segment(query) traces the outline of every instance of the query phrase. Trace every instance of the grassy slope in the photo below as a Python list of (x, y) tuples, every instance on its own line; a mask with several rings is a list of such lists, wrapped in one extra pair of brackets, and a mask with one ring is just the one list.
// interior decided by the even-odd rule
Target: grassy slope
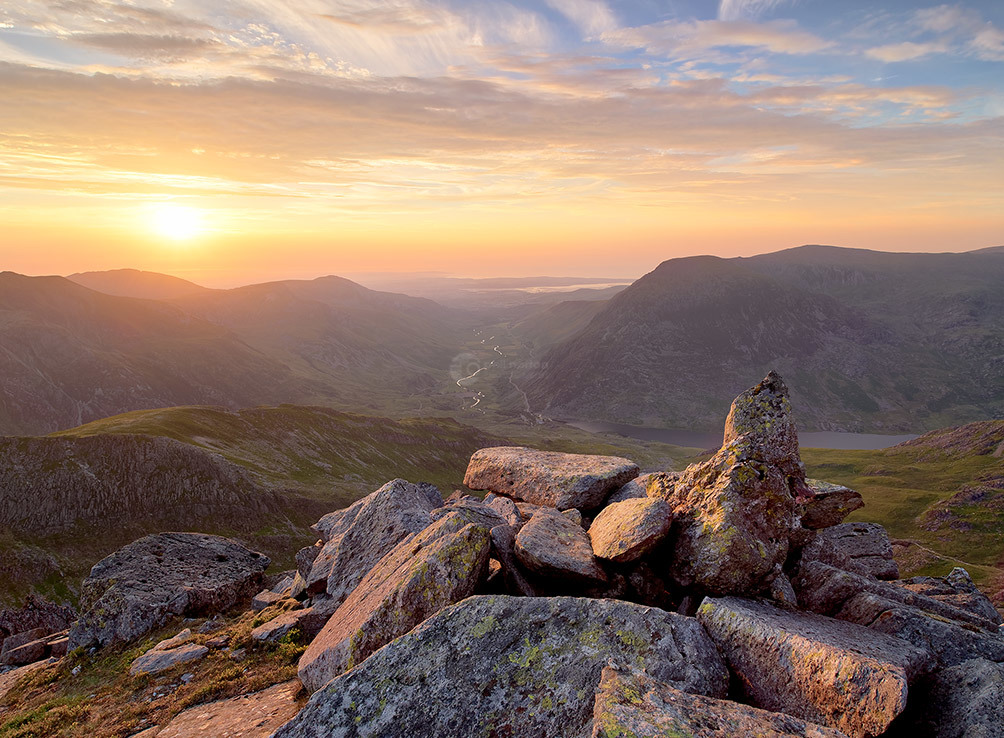
[[(928, 434), (912, 442), (881, 451), (852, 451), (803, 449), (802, 454), (809, 476), (844, 484), (860, 492), (866, 501), (865, 507), (851, 515), (850, 520), (878, 522), (887, 528), (892, 538), (914, 540), (934, 554), (917, 548), (902, 550), (903, 575), (943, 575), (956, 565), (964, 565), (981, 586), (999, 598), (1001, 567), (1004, 559), (1004, 492), (995, 493), (994, 486), (1004, 484), (1004, 458), (998, 453), (1004, 440), (1004, 421), (990, 421)], [(967, 498), (963, 494), (948, 502), (967, 488), (979, 488), (983, 493)], [(933, 514), (940, 509), (946, 511), (940, 520)], [(951, 435), (958, 443), (945, 443)]]
[[(447, 494), (461, 485), (467, 462), (475, 449), (501, 443), (501, 439), (449, 419), (389, 420), (312, 407), (284, 406), (237, 411), (203, 407), (187, 407), (126, 413), (54, 435), (64, 438), (104, 434), (165, 436), (221, 456), (247, 470), (263, 490), (279, 491), (283, 503), (274, 518), (255, 531), (242, 530), (235, 519), (192, 517), (188, 529), (236, 537), (272, 557), (274, 569), (292, 568), (295, 551), (316, 538), (307, 527), (325, 512), (342, 508), (393, 478), (432, 482)], [(60, 600), (73, 597), (75, 587), (97, 560), (138, 537), (161, 529), (154, 520), (128, 518), (126, 514), (105, 525), (78, 525), (77, 529), (56, 535), (32, 538), (0, 530), (0, 548), (6, 554), (0, 564), (0, 602), (15, 603), (32, 588)]]

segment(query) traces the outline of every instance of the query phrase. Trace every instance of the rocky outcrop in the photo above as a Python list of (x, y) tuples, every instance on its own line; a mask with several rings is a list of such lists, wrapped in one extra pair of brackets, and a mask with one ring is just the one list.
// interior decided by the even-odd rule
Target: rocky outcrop
[(580, 738), (587, 731), (592, 715), (593, 698), (603, 668), (611, 661), (634, 668), (679, 690), (706, 695), (725, 696), (728, 675), (715, 646), (694, 619), (620, 601), (562, 597), (530, 598), (479, 595), (445, 609), (403, 637), (393, 641), (313, 695), (301, 713), (276, 733), (276, 738), (319, 738), (323, 736), (451, 735), (462, 736), (487, 735), (538, 736)]
[(672, 511), (669, 505), (662, 500), (645, 497), (608, 504), (596, 517), (589, 528), (589, 537), (594, 555), (599, 558), (620, 563), (635, 561), (643, 556), (664, 540), (672, 525)]
[(807, 478), (806, 482), (810, 495), (800, 502), (801, 516), (801, 523), (803, 527), (814, 530), (839, 525), (852, 512), (864, 506), (864, 501), (859, 493), (844, 486)]
[(932, 665), (931, 654), (899, 639), (842, 621), (811, 614), (784, 611), (764, 603), (730, 597), (721, 599), (706, 599), (698, 611), (698, 619), (721, 650), (747, 696), (756, 706), (841, 730), (851, 737), (879, 736), (906, 707), (909, 684)]
[(607, 576), (594, 557), (588, 534), (577, 524), (552, 508), (540, 508), (521, 529), (515, 539), (515, 555), (522, 565), (535, 575), (572, 584), (593, 584), (606, 582)]
[(360, 663), (382, 646), (402, 635), (444, 607), (472, 594), (485, 576), (490, 547), (489, 529), (470, 523), (462, 511), (456, 511), (441, 519), (424, 531), (405, 540), (375, 565), (333, 615), (302, 657), (298, 669), (300, 679), (309, 691), (315, 691), (344, 671)]
[(780, 570), (789, 552), (789, 540), (800, 527), (795, 498), (804, 496), (805, 484), (795, 428), (790, 416), (789, 392), (780, 377), (772, 373), (759, 384), (736, 398), (726, 422), (723, 446), (711, 460), (686, 468), (669, 499), (674, 514), (673, 547), (666, 571), (683, 586), (696, 586), (712, 594), (749, 593), (765, 589)]
[(655, 680), (638, 671), (621, 671), (608, 667), (603, 670), (594, 705), (592, 738), (657, 738), (670, 737), (703, 738), (728, 738), (753, 735), (759, 738), (846, 738), (845, 734), (837, 730), (812, 724), (785, 714), (765, 711), (733, 702), (687, 693)]
[(882, 526), (872, 523), (845, 523), (818, 531), (802, 552), (802, 563), (817, 561), (851, 572), (880, 579), (897, 579), (899, 575), (898, 566), (893, 556), (892, 546), (888, 534)]
[(638, 475), (640, 467), (625, 458), (559, 453), (520, 447), (497, 447), (478, 450), (472, 457), (463, 482), (469, 489), (494, 492), (538, 505), (564, 510), (570, 508), (591, 511), (601, 506), (610, 493)]
[(441, 492), (433, 486), (426, 484), (412, 484), (402, 479), (395, 479), (371, 494), (343, 510), (324, 516), (313, 528), (322, 536), (323, 546), (313, 562), (306, 580), (307, 592), (312, 595), (325, 594), (331, 599), (329, 607), (333, 610), (347, 597), (366, 574), (383, 556), (409, 535), (419, 532), (432, 523), (431, 512), (443, 504)]
[(967, 571), (957, 566), (946, 577), (916, 577), (897, 582), (898, 585), (910, 591), (941, 602), (959, 610), (974, 614), (992, 624), (1002, 625), (1004, 620), (989, 598), (977, 588)]
[(57, 605), (37, 595), (33, 594), (27, 597), (21, 607), (0, 610), (0, 644), (8, 636), (39, 628), (43, 629), (47, 634), (69, 629), (70, 624), (78, 617), (75, 609), (66, 605)]
[(927, 735), (939, 738), (996, 738), (1004, 733), (1004, 664), (982, 659), (973, 659), (943, 670), (932, 677), (922, 698), (917, 701), (918, 709), (903, 732), (911, 730), (914, 735)]
[(177, 615), (197, 616), (223, 612), (252, 596), (260, 587), (264, 571), (270, 563), (268, 558), (230, 539), (198, 533), (165, 533), (144, 537), (124, 547), (97, 563), (81, 587), (81, 615), (70, 631), (70, 648), (133, 641), (165, 623), (169, 617)]

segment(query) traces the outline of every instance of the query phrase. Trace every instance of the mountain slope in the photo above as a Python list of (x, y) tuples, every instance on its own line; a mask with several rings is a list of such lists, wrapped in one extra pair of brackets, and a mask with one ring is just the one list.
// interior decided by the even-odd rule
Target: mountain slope
[[(222, 405), (233, 408), (288, 402), (319, 404), (387, 411), (412, 395), (433, 393), (451, 385), (448, 372), (464, 317), (425, 299), (372, 291), (344, 279), (328, 277), (306, 282), (277, 282), (231, 290), (198, 289), (168, 300), (149, 300), (103, 294), (60, 277), (28, 277), (8, 272), (0, 274), (0, 434), (41, 434), (130, 410), (193, 404)], [(124, 291), (163, 276), (146, 274), (137, 283), (130, 274), (109, 279)]]
[(478, 448), (505, 442), (448, 419), (394, 420), (349, 414), (317, 407), (285, 406), (232, 412), (222, 408), (186, 407), (136, 412), (109, 418), (47, 437), (0, 438), (0, 594), (0, 602), (45, 584), (57, 571), (67, 581), (80, 581), (90, 564), (120, 546), (147, 533), (168, 530), (194, 530), (236, 536), (288, 566), (290, 553), (313, 540), (307, 527), (323, 514), (345, 506), (396, 476), (438, 484), (445, 493), (461, 484), (469, 456)]
[(827, 247), (805, 247), (747, 259), (693, 258), (669, 260), (608, 302), (583, 330), (554, 347), (523, 384), (538, 410), (557, 416), (712, 430), (718, 420), (715, 409), (768, 369), (778, 369), (789, 383), (800, 426), (805, 429), (898, 431), (922, 429), (1004, 414), (1004, 257), (994, 252), (959, 254), (893, 254)]
[(130, 409), (185, 404), (222, 404), (236, 406), (276, 402), (294, 390), (288, 386), (295, 381), (286, 365), (255, 350), (232, 333), (165, 303), (103, 295), (59, 277), (28, 277), (6, 272), (0, 274), (0, 433), (43, 433)]
[(68, 280), (98, 292), (114, 296), (161, 300), (177, 298), (209, 290), (192, 282), (173, 276), (133, 269), (120, 269), (116, 270), (77, 273), (67, 276)]

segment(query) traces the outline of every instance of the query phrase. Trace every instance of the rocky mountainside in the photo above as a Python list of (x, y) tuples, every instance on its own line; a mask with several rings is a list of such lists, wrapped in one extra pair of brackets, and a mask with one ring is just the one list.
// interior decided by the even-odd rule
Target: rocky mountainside
[(49, 437), (0, 437), (0, 537), (5, 555), (0, 563), (0, 603), (34, 589), (45, 590), (54, 575), (85, 571), (95, 555), (99, 556), (146, 532), (193, 529), (239, 536), (282, 561), (313, 519), (326, 510), (350, 504), (396, 470), (446, 486), (460, 484), (468, 457), (476, 448), (499, 440), (451, 420), (393, 420), (355, 415), (322, 408), (286, 406), (240, 411), (193, 407), (136, 412), (99, 421)]
[(757, 375), (775, 367), (791, 380), (801, 428), (824, 430), (890, 431), (929, 428), (1004, 415), (1004, 258), (995, 250), (957, 254), (894, 254), (814, 245), (746, 259), (699, 257), (668, 260), (613, 299), (577, 334), (554, 345), (523, 386), (540, 411), (562, 417), (709, 429), (717, 422), (716, 410)]
[(629, 459), (502, 447), (478, 449), (464, 478), (484, 499), (458, 491), (445, 500), (434, 486), (394, 479), (347, 508), (325, 514), (312, 527), (319, 540), (296, 553), (296, 569), (267, 577), (268, 558), (232, 540), (198, 533), (166, 533), (140, 538), (96, 563), (81, 587), (80, 611), (68, 631), (55, 619), (35, 618), (33, 630), (5, 635), (0, 655), (0, 731), (16, 737), (89, 735), (195, 738), (209, 731), (260, 738), (472, 735), (565, 738), (764, 735), (774, 738), (948, 737), (998, 735), (1004, 718), (1004, 619), (960, 567), (943, 577), (900, 578), (888, 536), (879, 524), (841, 522), (863, 502), (853, 489), (805, 477), (786, 383), (774, 372), (733, 401), (719, 451), (679, 472), (641, 474)]

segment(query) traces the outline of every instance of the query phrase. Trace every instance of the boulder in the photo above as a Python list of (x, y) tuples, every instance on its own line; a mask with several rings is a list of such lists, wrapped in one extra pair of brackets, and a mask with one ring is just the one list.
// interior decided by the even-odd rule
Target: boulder
[(462, 512), (457, 511), (441, 519), (424, 531), (402, 542), (372, 569), (332, 616), (301, 658), (298, 669), (300, 679), (309, 691), (315, 691), (344, 671), (362, 662), (375, 650), (405, 633), (444, 607), (472, 594), (485, 577), (490, 551), (489, 529), (467, 521)]
[(588, 531), (593, 553), (596, 557), (620, 563), (635, 561), (645, 555), (664, 540), (670, 529), (672, 521), (672, 511), (668, 504), (662, 500), (645, 497), (636, 499), (629, 499), (607, 505), (595, 518)]
[(144, 537), (120, 549), (96, 564), (82, 585), (80, 599), (82, 614), (70, 631), (70, 649), (96, 644), (102, 646), (117, 642), (130, 642), (163, 625), (170, 617), (178, 615), (201, 617), (225, 611), (242, 602), (246, 602), (261, 586), (264, 571), (270, 563), (268, 557), (248, 549), (235, 541), (217, 536), (194, 533), (163, 533)]
[(804, 608), (817, 613), (836, 616), (852, 598), (863, 593), (871, 593), (885, 600), (919, 609), (944, 622), (954, 622), (971, 631), (992, 634), (997, 633), (997, 618), (990, 619), (902, 586), (902, 582), (881, 581), (849, 572), (818, 562), (812, 562), (801, 567), (794, 583), (798, 591), (800, 602)]
[(68, 630), (60, 634), (55, 634), (48, 637), (47, 646), (50, 657), (58, 659), (64, 657), (68, 652)]
[(797, 516), (796, 497), (804, 496), (804, 474), (798, 452), (797, 438), (791, 417), (787, 389), (780, 377), (772, 372), (766, 379), (734, 400), (726, 424), (723, 447), (709, 461), (686, 468), (668, 499), (673, 511), (673, 547), (666, 571), (683, 586), (694, 586), (713, 594), (747, 594), (764, 590), (785, 562), (789, 549), (789, 540), (801, 527)]
[(323, 541), (318, 541), (313, 545), (299, 549), (295, 556), (298, 574), (305, 582), (313, 565), (321, 551), (323, 546)]
[(257, 642), (278, 642), (295, 630), (302, 632), (301, 621), (305, 613), (310, 613), (310, 609), (288, 610), (281, 613), (274, 618), (254, 628), (251, 633), (252, 639)]
[(891, 600), (871, 592), (860, 592), (845, 603), (836, 615), (840, 619), (866, 626), (872, 630), (900, 638), (932, 653), (940, 666), (953, 666), (977, 658), (983, 658), (999, 662), (1004, 661), (1004, 635), (995, 627), (991, 630), (980, 630), (970, 625), (948, 619), (940, 615), (922, 610), (918, 607)]
[(729, 675), (713, 643), (694, 619), (621, 601), (564, 597), (534, 598), (501, 596), (474, 596), (443, 610), (406, 635), (390, 643), (313, 695), (300, 714), (276, 733), (276, 738), (316, 738), (331, 736), (536, 736), (580, 738), (588, 732), (594, 695), (603, 668), (610, 661), (641, 670), (653, 678), (687, 692), (725, 696)]
[(532, 504), (560, 509), (574, 508), (588, 512), (601, 507), (609, 494), (639, 474), (639, 467), (632, 462), (621, 457), (570, 454), (519, 447), (493, 447), (479, 450), (472, 456), (463, 483), (471, 489), (488, 491), (526, 501)]
[(538, 594), (533, 585), (529, 582), (520, 569), (515, 554), (515, 541), (518, 528), (511, 525), (500, 525), (492, 528), (490, 532), (492, 557), (499, 562), (500, 570), (506, 594), (524, 596), (534, 596)]
[(186, 628), (171, 638), (163, 640), (154, 645), (151, 650), (169, 650), (188, 643), (193, 637), (192, 629)]
[(251, 607), (252, 611), (257, 613), (283, 600), (288, 598), (288, 594), (279, 593), (268, 590), (263, 590), (257, 594), (252, 598)]
[(4, 654), (0, 661), (0, 665), (7, 666), (21, 666), (37, 662), (46, 658), (49, 654), (47, 639), (44, 637), (39, 639), (33, 640), (8, 650)]
[(957, 566), (947, 577), (917, 577), (897, 582), (898, 585), (912, 592), (926, 596), (951, 606), (956, 609), (971, 613), (992, 624), (1001, 625), (1004, 621), (990, 599), (977, 588), (967, 571), (963, 568)]
[(801, 562), (818, 561), (854, 573), (886, 580), (897, 579), (899, 575), (898, 566), (893, 556), (891, 543), (886, 531), (881, 525), (873, 523), (845, 523), (818, 531), (802, 551)]
[(46, 637), (49, 633), (46, 628), (37, 627), (10, 636), (4, 639), (2, 647), (0, 650), (0, 664), (9, 665), (5, 659), (9, 653), (29, 643)]
[(521, 514), (519, 509), (514, 501), (508, 498), (490, 493), (484, 497), (484, 502), (503, 517), (508, 525), (513, 526), (518, 526), (526, 521)]
[(160, 650), (155, 647), (134, 660), (130, 669), (130, 674), (134, 676), (143, 675), (155, 675), (173, 668), (178, 665), (203, 659), (210, 651), (206, 646), (192, 643), (188, 643), (168, 650)]
[(561, 511), (561, 514), (574, 524), (583, 527), (584, 519), (582, 514), (577, 508), (569, 508)]
[(296, 680), (273, 686), (255, 693), (197, 705), (181, 712), (155, 734), (156, 738), (265, 738), (296, 714), (300, 706), (296, 698), (302, 687)]
[(801, 521), (802, 527), (815, 530), (839, 525), (852, 512), (864, 506), (864, 501), (859, 493), (844, 486), (813, 479), (805, 479), (810, 495), (800, 502)]
[(845, 734), (837, 730), (812, 724), (788, 715), (758, 709), (734, 702), (684, 692), (657, 681), (638, 671), (621, 671), (608, 667), (603, 670), (594, 705), (592, 738), (736, 738), (740, 736), (755, 736), (759, 738), (846, 738)]
[(606, 575), (594, 558), (589, 536), (584, 529), (553, 509), (541, 507), (520, 530), (515, 541), (515, 554), (520, 563), (533, 574), (554, 580), (559, 580), (573, 584), (594, 584), (606, 581)]
[(746, 694), (755, 706), (790, 715), (842, 731), (849, 736), (878, 736), (906, 707), (909, 684), (931, 666), (930, 654), (899, 639), (845, 622), (809, 613), (786, 612), (765, 603), (730, 597), (704, 600), (697, 617), (722, 652)]
[(489, 529), (498, 525), (506, 524), (506, 518), (492, 507), (470, 496), (467, 496), (457, 501), (451, 502), (431, 512), (431, 516), (434, 521), (456, 512), (463, 512), (466, 520), (471, 523)]
[(314, 595), (326, 593), (333, 601), (333, 608), (341, 603), (375, 564), (388, 552), (409, 535), (419, 532), (432, 523), (431, 512), (443, 504), (442, 497), (438, 489), (428, 484), (412, 484), (402, 479), (394, 479), (348, 508), (322, 517), (314, 527), (325, 543), (312, 565), (306, 580), (308, 593)]
[(39, 628), (43, 629), (47, 633), (53, 633), (67, 629), (77, 616), (76, 611), (71, 607), (64, 605), (57, 605), (35, 594), (31, 594), (26, 597), (22, 606), (17, 608), (0, 609), (0, 643), (11, 635), (21, 633)]
[(677, 472), (655, 472), (641, 475), (624, 485), (612, 494), (607, 501), (607, 505), (630, 499), (649, 497), (666, 500), (670, 497), (681, 474)]
[(973, 659), (939, 671), (932, 675), (922, 700), (918, 700), (918, 710), (910, 725), (913, 735), (932, 736), (936, 738), (997, 738), (1004, 734), (1004, 664), (982, 659)]

